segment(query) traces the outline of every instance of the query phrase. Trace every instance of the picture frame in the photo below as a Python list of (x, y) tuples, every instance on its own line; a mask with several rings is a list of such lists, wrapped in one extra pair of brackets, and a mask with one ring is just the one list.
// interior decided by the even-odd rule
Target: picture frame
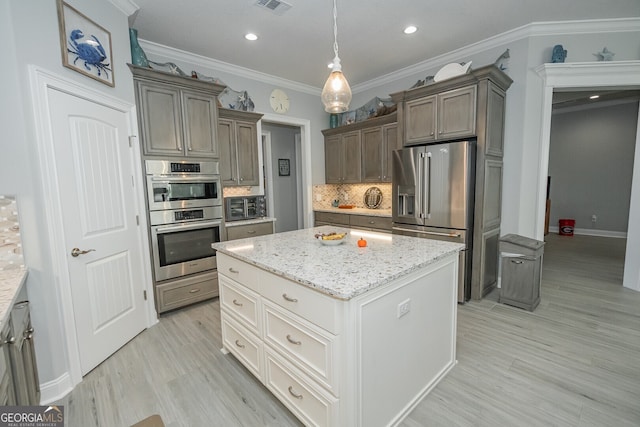
[(68, 68), (113, 87), (115, 86), (111, 36), (110, 32), (62, 0), (57, 0), (57, 6), (61, 52), (63, 65)]
[(279, 176), (290, 176), (290, 159), (278, 159), (278, 172)]

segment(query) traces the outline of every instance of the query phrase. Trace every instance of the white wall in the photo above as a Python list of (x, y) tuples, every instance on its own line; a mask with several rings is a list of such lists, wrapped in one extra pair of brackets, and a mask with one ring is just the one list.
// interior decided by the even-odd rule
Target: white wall
[(0, 49), (3, 53), (3, 63), (0, 68), (2, 137), (0, 144), (0, 194), (17, 194), (25, 261), (29, 269), (27, 288), (32, 307), (32, 317), (35, 330), (36, 355), (41, 383), (45, 384), (58, 380), (68, 369), (64, 342), (65, 338), (60, 309), (60, 295), (48, 249), (49, 245), (42, 186), (34, 129), (28, 66), (32, 64), (46, 69), (85, 86), (90, 87), (134, 104), (133, 83), (126, 63), (130, 61), (127, 17), (108, 1), (76, 0), (65, 0), (70, 4), (111, 32), (115, 75), (115, 88), (110, 87), (62, 66), (58, 27), (58, 21), (55, 1), (41, 1), (5, 0), (0, 3)]
[[(571, 218), (576, 220), (575, 227), (587, 232), (615, 232), (619, 235), (626, 233), (629, 219), (629, 209), (638, 113), (638, 100), (621, 104), (597, 104), (553, 112), (551, 127), (549, 164), (551, 210), (550, 225), (557, 226), (559, 218)], [(597, 215), (597, 222), (592, 221), (591, 215)]]

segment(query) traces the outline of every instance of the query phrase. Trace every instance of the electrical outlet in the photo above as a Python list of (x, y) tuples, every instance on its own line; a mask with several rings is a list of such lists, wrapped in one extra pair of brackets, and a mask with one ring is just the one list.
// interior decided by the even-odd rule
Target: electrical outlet
[(318, 193), (317, 195), (316, 193), (316, 201), (320, 202), (321, 200), (322, 202), (322, 195)]
[(596, 214), (593, 214), (591, 218), (591, 221), (595, 223), (597, 221), (597, 217)]
[(397, 317), (399, 318), (409, 313), (411, 308), (411, 299), (407, 299), (398, 304), (397, 309)]

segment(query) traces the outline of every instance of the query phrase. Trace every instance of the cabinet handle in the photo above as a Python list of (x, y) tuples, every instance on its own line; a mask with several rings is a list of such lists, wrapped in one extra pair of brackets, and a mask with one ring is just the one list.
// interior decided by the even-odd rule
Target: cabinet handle
[(234, 306), (235, 305), (241, 307), (243, 306), (243, 304), (239, 302), (235, 299), (233, 301)]
[(249, 230), (248, 229), (247, 234), (254, 234), (257, 232), (254, 230)]
[(240, 343), (239, 340), (236, 340), (235, 343), (237, 347), (241, 348), (245, 348), (245, 345)]
[(198, 288), (194, 289), (192, 289), (188, 292), (192, 294), (199, 292), (201, 290)]
[(16, 338), (13, 336), (9, 338), (3, 343), (8, 344), (14, 344), (16, 342)]
[(281, 296), (287, 301), (292, 302), (297, 302), (299, 301), (295, 298), (292, 298), (288, 296), (287, 295), (286, 293)]
[(241, 178), (240, 176), (239, 181), (242, 182), (243, 180), (242, 176)]
[(192, 147), (190, 143), (189, 143), (187, 147), (188, 151), (192, 151)]
[(301, 341), (297, 341), (293, 339), (290, 335), (287, 335), (286, 338), (289, 342), (295, 345), (300, 345), (302, 344)]
[(518, 260), (512, 259), (511, 262), (515, 264), (522, 264), (523, 262), (522, 260)]
[(228, 269), (230, 273), (238, 274), (239, 272), (239, 271), (234, 269), (231, 267)]
[(441, 130), (440, 129), (439, 134), (443, 134), (443, 131)]
[(367, 223), (371, 224), (375, 224), (375, 221), (372, 220)]
[(289, 386), (288, 389), (289, 393), (294, 397), (297, 399), (301, 399), (304, 397), (300, 394), (296, 394), (293, 390), (293, 387), (291, 386)]
[(433, 130), (430, 134), (430, 136), (433, 136), (434, 134)]

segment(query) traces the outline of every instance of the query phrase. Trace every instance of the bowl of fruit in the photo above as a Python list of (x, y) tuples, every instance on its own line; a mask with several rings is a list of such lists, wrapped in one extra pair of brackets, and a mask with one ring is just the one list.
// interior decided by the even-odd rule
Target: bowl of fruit
[(346, 239), (347, 233), (342, 233), (333, 232), (329, 233), (321, 233), (315, 234), (315, 238), (319, 240), (323, 245), (331, 246), (335, 246), (343, 243)]

